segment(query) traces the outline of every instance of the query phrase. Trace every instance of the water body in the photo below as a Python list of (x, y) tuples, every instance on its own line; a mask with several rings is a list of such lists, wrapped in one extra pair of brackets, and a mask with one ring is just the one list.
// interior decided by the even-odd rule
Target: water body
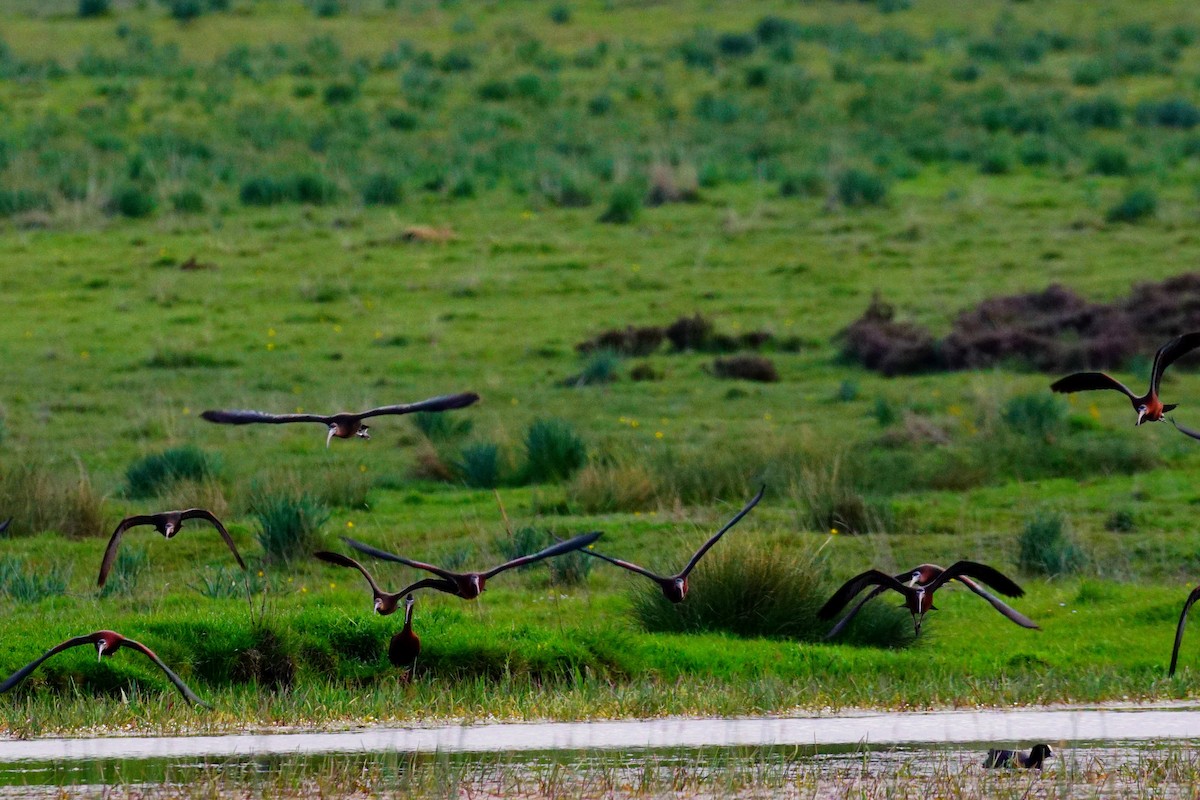
[(1118, 706), (1083, 708), (871, 713), (855, 713), (817, 717), (625, 720), (567, 723), (517, 723), (379, 728), (330, 733), (254, 734), (208, 736), (72, 738), (0, 742), (0, 763), (202, 758), (225, 758), (346, 753), (509, 753), (528, 751), (590, 751), (682, 748), (888, 746), (921, 744), (944, 745), (973, 743), (1086, 742), (1095, 745), (1107, 742), (1200, 741), (1200, 706), (1193, 704), (1165, 704), (1153, 706)]

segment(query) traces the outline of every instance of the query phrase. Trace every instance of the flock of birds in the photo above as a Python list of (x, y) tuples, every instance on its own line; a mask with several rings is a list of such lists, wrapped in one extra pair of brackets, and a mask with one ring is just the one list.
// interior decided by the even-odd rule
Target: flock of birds
[[(654, 581), (672, 604), (685, 601), (689, 576), (703, 556), (764, 497), (765, 485), (736, 515), (701, 546), (678, 573), (663, 576), (632, 562), (602, 554), (591, 549), (602, 533), (594, 531), (561, 541), (535, 553), (511, 560), (485, 571), (458, 572), (384, 551), (348, 537), (341, 537), (350, 548), (377, 559), (403, 564), (432, 574), (396, 592), (383, 591), (364, 565), (347, 555), (329, 551), (316, 552), (315, 557), (329, 564), (359, 571), (372, 591), (374, 612), (389, 616), (405, 603), (404, 628), (392, 637), (388, 650), (389, 661), (411, 676), (422, 645), (413, 628), (414, 592), (432, 588), (470, 601), (485, 591), (487, 581), (506, 571), (577, 550)], [(925, 614), (937, 608), (932, 604), (936, 590), (955, 579), (1014, 623), (1029, 629), (1039, 629), (1038, 625), (982, 587), (981, 583), (1008, 597), (1021, 597), (1025, 593), (1014, 581), (989, 565), (961, 559), (947, 568), (925, 563), (897, 576), (872, 568), (844, 582), (818, 612), (819, 619), (832, 619), (868, 587), (872, 589), (832, 627), (825, 639), (836, 637), (868, 602), (889, 590), (900, 594), (912, 615), (915, 634), (919, 635)], [(474, 404), (480, 397), (473, 392), (436, 397), (415, 403), (385, 406), (358, 413), (314, 414), (272, 414), (250, 410), (209, 410), (200, 415), (209, 422), (234, 425), (309, 422), (327, 425), (326, 446), (335, 438), (370, 438), (366, 419), (381, 416), (460, 409)], [(1140, 396), (1109, 375), (1099, 372), (1078, 372), (1052, 383), (1051, 390), (1062, 393), (1096, 390), (1116, 390), (1130, 399), (1137, 417), (1135, 425), (1163, 420), (1177, 404), (1163, 404), (1158, 396), (1164, 370), (1177, 359), (1200, 346), (1200, 331), (1176, 337), (1161, 347), (1154, 357), (1148, 391)], [(169, 540), (190, 520), (205, 520), (217, 530), (243, 570), (247, 567), (227, 529), (211, 511), (195, 508), (126, 517), (117, 525), (107, 545), (100, 566), (98, 586), (103, 587), (114, 564), (122, 537), (131, 527), (150, 526)], [(80, 645), (94, 645), (99, 657), (110, 656), (123, 647), (141, 651), (165, 673), (190, 703), (208, 707), (149, 647), (113, 631), (104, 630), (65, 640), (0, 682), (0, 694), (9, 691), (53, 655)], [(1053, 754), (1046, 744), (1038, 744), (1028, 755), (1008, 750), (990, 750), (985, 767), (1015, 765), (1040, 769), (1044, 760)], [(1189, 594), (1179, 618), (1169, 671), (1173, 676), (1189, 609), (1200, 598), (1200, 585)], [(1179, 431), (1200, 441), (1200, 432), (1171, 421)], [(0, 535), (9, 524), (0, 522)]]

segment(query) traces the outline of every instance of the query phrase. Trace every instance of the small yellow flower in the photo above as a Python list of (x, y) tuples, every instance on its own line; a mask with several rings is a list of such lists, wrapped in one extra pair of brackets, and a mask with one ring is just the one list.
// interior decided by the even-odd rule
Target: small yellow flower
[(830, 529), (830, 533), (831, 535), (835, 535), (839, 533), (839, 529), (835, 527), (834, 527)]
[(364, 464), (359, 464), (359, 469), (361, 473), (365, 473), (367, 470), (367, 466)]
[(342, 326), (338, 324), (334, 324), (333, 327), (334, 332), (338, 332), (338, 333), (342, 332)]
[(663, 439), (665, 434), (661, 431), (656, 431), (655, 434), (655, 438), (658, 439)]
[[(264, 576), (264, 572), (261, 570), (259, 570), (257, 574), (259, 578)], [(289, 581), (291, 580), (289, 577)]]
[(307, 587), (303, 586), (301, 588), (301, 592), (303, 593), (307, 593)]
[(86, 350), (82, 350), (80, 353), (80, 358), (85, 360), (89, 358), (90, 357), (90, 353)]
[(382, 331), (381, 331), (376, 330), (374, 334), (374, 338), (376, 339), (380, 339), (384, 336), (383, 335)]
[(185, 406), (182, 410), (182, 414), (185, 415), (189, 415), (190, 413), (190, 408)]
[(331, 589), (335, 589), (336, 587), (336, 583), (332, 582), (330, 582), (329, 587)]
[(348, 520), (346, 523), (346, 527), (348, 528), (352, 528), (354, 527), (354, 523), (353, 522)]
[(510, 404), (514, 406), (518, 405), (518, 401), (516, 397), (512, 397), (510, 401)]
[(955, 404), (951, 404), (947, 410), (950, 415), (955, 416), (962, 416), (963, 410), (959, 405)]
[(303, 407), (301, 406), (297, 406), (295, 412), (296, 413), (303, 413)]
[(276, 333), (275, 329), (269, 327), (268, 331), (268, 335), (269, 337), (273, 337), (277, 334)]
[(641, 268), (640, 264), (631, 264), (631, 269), (634, 273), (639, 272)]
[(273, 351), (275, 348), (275, 344), (272, 342), (268, 342), (265, 348), (269, 351)]
[(768, 412), (764, 413), (763, 418), (766, 421), (771, 421), (773, 417), (771, 413)]
[(1094, 402), (1089, 405), (1088, 411), (1089, 415), (1094, 419), (1098, 420), (1100, 417), (1100, 412), (1098, 407)]
[(637, 428), (641, 425), (640, 424), (637, 420), (632, 420), (631, 419), (630, 424), (632, 428)]
[(534, 218), (534, 214), (530, 211), (526, 210), (527, 211), (522, 211), (520, 217), (524, 220), (530, 220)]

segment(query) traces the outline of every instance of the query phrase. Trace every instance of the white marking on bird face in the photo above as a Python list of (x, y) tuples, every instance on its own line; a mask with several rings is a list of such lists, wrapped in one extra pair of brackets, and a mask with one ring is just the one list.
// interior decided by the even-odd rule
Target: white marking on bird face
[(367, 425), (363, 425), (356, 433), (356, 435), (366, 440), (370, 439), (369, 429)]
[(1147, 412), (1147, 406), (1143, 404), (1137, 407), (1137, 420), (1134, 426), (1137, 426), (1143, 423), (1143, 419)]
[(377, 597), (374, 601), (374, 609), (376, 613), (382, 613), (381, 608), (382, 610), (382, 598)]

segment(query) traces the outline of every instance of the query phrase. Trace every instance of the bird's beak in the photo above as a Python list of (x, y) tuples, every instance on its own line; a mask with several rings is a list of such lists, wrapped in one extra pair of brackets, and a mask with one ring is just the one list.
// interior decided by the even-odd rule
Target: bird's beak
[(1146, 409), (1140, 409), (1138, 413), (1137, 421), (1135, 422), (1135, 426), (1139, 426), (1143, 423), (1143, 419), (1146, 413)]
[(913, 615), (914, 627), (914, 635), (919, 636), (920, 631), (923, 620), (923, 615)]
[(335, 427), (331, 425), (328, 432), (326, 442), (327, 449), (329, 447), (332, 439), (335, 433), (336, 429)]

